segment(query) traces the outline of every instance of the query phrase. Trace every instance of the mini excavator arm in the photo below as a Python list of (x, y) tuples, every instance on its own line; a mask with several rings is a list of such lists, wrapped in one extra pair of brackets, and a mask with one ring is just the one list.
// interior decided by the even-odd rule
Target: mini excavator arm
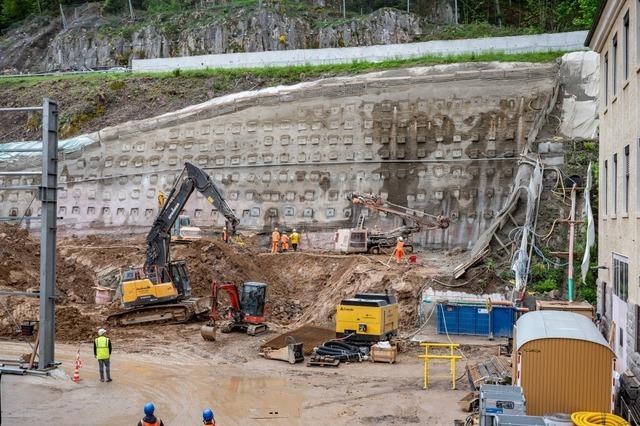
[(235, 234), (235, 229), (239, 221), (208, 174), (192, 163), (186, 162), (184, 168), (166, 199), (147, 236), (147, 250), (144, 270), (148, 271), (154, 268), (164, 268), (169, 262), (169, 248), (171, 240), (170, 232), (172, 227), (194, 190), (198, 190), (213, 205), (222, 213), (231, 227), (231, 235)]

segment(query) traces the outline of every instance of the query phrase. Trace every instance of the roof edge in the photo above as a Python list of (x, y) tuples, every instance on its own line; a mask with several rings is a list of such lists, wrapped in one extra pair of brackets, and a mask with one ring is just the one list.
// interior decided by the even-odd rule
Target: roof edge
[(584, 46), (589, 47), (593, 36), (602, 16), (602, 14), (609, 0), (601, 0), (600, 4), (596, 13), (594, 20), (585, 40)]

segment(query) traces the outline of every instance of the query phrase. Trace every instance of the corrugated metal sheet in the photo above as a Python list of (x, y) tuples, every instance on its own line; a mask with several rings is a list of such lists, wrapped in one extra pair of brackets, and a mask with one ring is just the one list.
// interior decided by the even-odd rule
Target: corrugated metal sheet
[[(527, 415), (542, 415), (554, 412), (571, 413), (577, 411), (611, 412), (611, 404), (613, 354), (609, 348), (598, 343), (583, 340), (559, 338), (542, 338), (527, 342), (520, 347), (517, 354), (521, 356), (520, 380), (527, 402)], [(517, 334), (519, 338), (520, 327)]]
[(590, 342), (600, 345), (611, 351), (607, 342), (594, 325), (589, 319), (582, 315), (570, 312), (547, 310), (539, 311), (530, 312), (520, 317), (516, 323), (517, 330), (516, 351), (525, 344), (538, 339), (557, 338), (572, 339)]

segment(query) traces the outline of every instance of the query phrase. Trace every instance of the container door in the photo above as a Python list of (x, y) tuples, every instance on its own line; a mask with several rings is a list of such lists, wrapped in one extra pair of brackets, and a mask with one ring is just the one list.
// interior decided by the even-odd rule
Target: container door
[(441, 304), (436, 304), (437, 313), (437, 330), (438, 334), (459, 334), (459, 307), (453, 305)]

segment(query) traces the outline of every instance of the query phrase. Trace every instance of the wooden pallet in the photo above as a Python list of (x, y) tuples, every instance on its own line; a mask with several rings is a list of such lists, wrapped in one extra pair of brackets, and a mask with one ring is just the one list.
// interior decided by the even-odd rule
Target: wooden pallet
[(307, 366), (333, 367), (338, 367), (341, 361), (331, 356), (323, 356), (315, 355), (311, 357), (307, 363)]
[(512, 375), (511, 360), (509, 357), (499, 356), (493, 356), (487, 360), (470, 363), (467, 366), (468, 377), (471, 384), (474, 389), (479, 389), (480, 385), (487, 383), (500, 384), (510, 384)]

